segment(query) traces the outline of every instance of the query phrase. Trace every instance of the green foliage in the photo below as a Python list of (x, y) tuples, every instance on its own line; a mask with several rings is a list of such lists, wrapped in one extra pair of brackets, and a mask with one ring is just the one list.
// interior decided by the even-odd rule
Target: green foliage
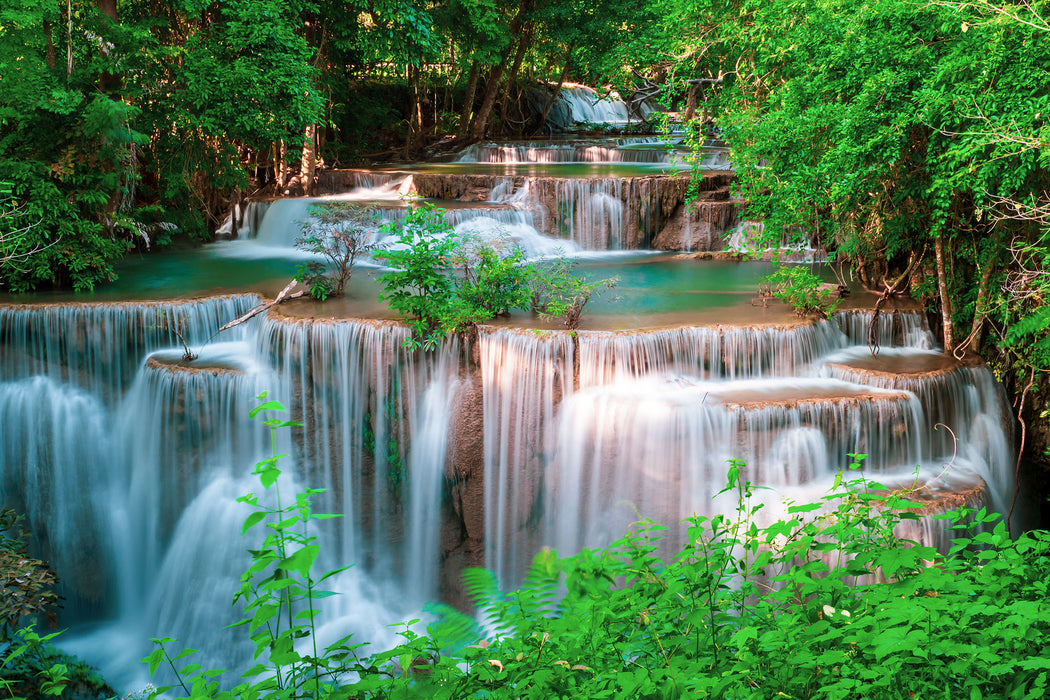
[(113, 696), (113, 692), (93, 669), (77, 659), (54, 648), (50, 642), (60, 633), (56, 632), (42, 637), (35, 632), (33, 621), (43, 615), (51, 625), (55, 626), (55, 609), (59, 604), (59, 597), (51, 590), (57, 581), (55, 575), (43, 562), (28, 555), (28, 535), (21, 527), (22, 517), (7, 509), (0, 509), (0, 692), (4, 697), (19, 698), (57, 697), (62, 695), (88, 698)]
[(352, 275), (352, 268), (359, 256), (373, 250), (377, 247), (373, 240), (375, 228), (373, 209), (350, 203), (314, 204), (309, 210), (312, 218), (301, 224), (301, 234), (295, 244), (298, 249), (325, 257), (331, 269), (331, 274), (327, 273), (324, 265), (314, 262), (299, 266), (295, 279), (308, 285), (312, 297), (323, 301), (329, 296), (341, 296)]
[(393, 270), (378, 278), (383, 288), (379, 298), (406, 317), (413, 334), (408, 343), (413, 347), (433, 348), (449, 333), (461, 333), (498, 315), (526, 305), (529, 297), (527, 286), (529, 271), (523, 265), (524, 257), (521, 249), (515, 248), (503, 255), (482, 243), (461, 238), (443, 218), (443, 211), (428, 204), (410, 209), (403, 223), (391, 226), (397, 229), (398, 244), (383, 251), (382, 255)]
[(803, 265), (780, 265), (771, 275), (762, 280), (771, 287), (773, 296), (789, 304), (800, 318), (813, 313), (822, 318), (830, 318), (840, 303), (840, 299), (831, 300), (832, 291), (824, 281)]
[[(881, 292), (908, 271), (905, 279), (930, 308), (948, 311), (959, 341), (969, 329), (968, 349), (979, 349), (991, 308), (1012, 303), (1001, 292), (1002, 271), (1014, 270), (1018, 261), (1007, 254), (1012, 241), (1033, 242), (1047, 222), (1047, 127), (1050, 99), (1045, 78), (1050, 67), (1046, 7), (988, 3), (799, 0), (777, 3), (748, 0), (726, 4), (696, 0), (669, 9), (666, 25), (674, 31), (663, 38), (669, 72), (712, 80), (700, 90), (708, 115), (731, 148), (738, 189), (749, 219), (762, 219), (765, 246), (810, 242), (854, 266), (859, 283)], [(703, 147), (704, 129), (688, 129), (697, 156)], [(937, 289), (937, 266), (947, 279), (944, 291)], [(933, 253), (937, 241), (944, 250), (939, 261)]]
[[(345, 673), (356, 648), (347, 636), (319, 650), (316, 640), (316, 602), (332, 594), (317, 587), (346, 568), (328, 571), (318, 576), (313, 571), (320, 549), (310, 527), (317, 521), (338, 516), (313, 513), (310, 498), (321, 490), (309, 489), (296, 495), (292, 502), (283, 502), (277, 482), (281, 473), (277, 451), (277, 431), (302, 424), (269, 416), (262, 421), (271, 431), (271, 456), (257, 463), (254, 471), (264, 489), (272, 494), (275, 505), (269, 505), (252, 493), (237, 500), (254, 508), (241, 529), (244, 535), (261, 525), (267, 530), (258, 548), (249, 549), (253, 561), (242, 576), (240, 589), (234, 597), (234, 604), (243, 601), (246, 617), (233, 626), (243, 628), (254, 644), (257, 664), (240, 675), (249, 679), (228, 690), (220, 690), (217, 679), (224, 671), (204, 670), (200, 663), (176, 664), (196, 653), (188, 648), (174, 654), (170, 649), (173, 639), (165, 638), (153, 639), (156, 649), (143, 659), (153, 676), (162, 665), (175, 671), (178, 687), (158, 687), (151, 697), (180, 690), (189, 697), (240, 698), (335, 697), (340, 674)], [(250, 410), (251, 418), (286, 410), (278, 401), (269, 400)], [(256, 398), (266, 400), (266, 392)], [(308, 644), (309, 652), (300, 651)]]
[(459, 649), (428, 661), (426, 672), (379, 682), (372, 676), (351, 687), (365, 698), (401, 692), (436, 698), (605, 697), (849, 698), (950, 697), (1042, 697), (1047, 689), (1047, 575), (1050, 571), (1050, 535), (1034, 532), (1012, 543), (1002, 523), (974, 532), (961, 521), (996, 522), (983, 511), (943, 515), (961, 535), (949, 556), (898, 538), (893, 529), (917, 516), (905, 493), (886, 495), (884, 487), (861, 477), (842, 477), (822, 503), (791, 505), (788, 519), (760, 528), (742, 463), (730, 463), (726, 488), (738, 494), (735, 514), (687, 519), (688, 542), (670, 562), (659, 558), (660, 527), (646, 522), (609, 547), (562, 559), (547, 551), (537, 556), (523, 589), (504, 595), (488, 572), (470, 571), (466, 579), (488, 635), (469, 617), (446, 610), (442, 622), (431, 627), (431, 643), (416, 639), (386, 655), (387, 659), (432, 648)]
[(575, 261), (560, 261), (537, 264), (527, 262), (521, 248), (460, 237), (443, 219), (441, 210), (425, 205), (410, 209), (405, 221), (398, 228), (398, 244), (381, 253), (394, 270), (378, 278), (384, 289), (379, 297), (405, 316), (414, 333), (408, 343), (413, 347), (433, 348), (447, 333), (462, 333), (474, 326), (517, 309), (529, 309), (547, 318), (559, 318), (569, 330), (577, 329), (584, 309), (591, 297), (602, 289), (614, 286), (617, 278), (589, 281), (575, 273)]
[(411, 341), (414, 346), (431, 348), (437, 345), (447, 332), (463, 330), (472, 318), (458, 297), (455, 283), (450, 273), (459, 249), (459, 243), (453, 229), (442, 217), (442, 212), (431, 205), (418, 207), (410, 207), (405, 219), (397, 228), (397, 246), (383, 251), (382, 256), (393, 270), (380, 276), (379, 281), (383, 288), (379, 298), (406, 317), (413, 333)]
[(9, 641), (8, 645), (0, 654), (0, 693), (14, 700), (54, 697), (93, 699), (112, 698), (117, 694), (93, 668), (76, 658), (54, 647), (51, 642), (58, 636), (58, 632), (40, 637), (31, 626), (17, 631)]
[(1037, 242), (1027, 244), (1016, 241), (1011, 252), (1015, 263), (1004, 277), (1001, 287), (1003, 294), (996, 299), (997, 303), (988, 311), (1004, 330), (997, 342), (1007, 369), (1024, 386), (1037, 376), (1044, 376), (1050, 366), (1050, 270), (1050, 251), (1046, 233)]
[(44, 614), (53, 626), (55, 619), (54, 609), (58, 603), (58, 596), (51, 590), (57, 581), (55, 575), (45, 563), (28, 555), (28, 535), (22, 527), (22, 517), (9, 509), (0, 509), (0, 644), (7, 642), (21, 629), (23, 618), (35, 618)]
[[(255, 642), (259, 661), (244, 677), (259, 678), (222, 691), (215, 679), (220, 673), (192, 664), (178, 672), (181, 691), (192, 698), (445, 698), (794, 697), (895, 699), (902, 697), (1046, 697), (1050, 667), (1050, 532), (1031, 532), (1011, 541), (1004, 524), (981, 508), (928, 516), (908, 497), (921, 494), (925, 486), (892, 491), (860, 474), (864, 455), (853, 455), (848, 471), (838, 473), (831, 491), (817, 503), (787, 504), (786, 517), (763, 526), (743, 462), (729, 461), (723, 494), (737, 499), (732, 512), (684, 520), (686, 543), (670, 558), (660, 539), (668, 527), (643, 521), (609, 547), (562, 558), (547, 550), (536, 555), (523, 588), (504, 594), (491, 573), (475, 568), (464, 573), (477, 616), (435, 605), (438, 618), (422, 636), (405, 623), (397, 646), (364, 658), (347, 638), (327, 649), (301, 653), (315, 633), (317, 585), (336, 572), (313, 575), (320, 546), (306, 528), (317, 516), (309, 507), (310, 489), (283, 506), (278, 488), (279, 454), (256, 465), (261, 482), (278, 497), (274, 508), (251, 495), (241, 499), (255, 509), (245, 522), (244, 534), (264, 523), (267, 531), (236, 596), (248, 604), (242, 626)], [(947, 554), (900, 537), (901, 527), (924, 516), (943, 522), (957, 538)], [(145, 660), (153, 673), (163, 664), (175, 666), (193, 650), (172, 656), (165, 638)], [(272, 417), (265, 422), (273, 431), (297, 424)], [(279, 403), (268, 400), (251, 413), (283, 410)]]
[(563, 325), (570, 330), (578, 329), (583, 311), (592, 296), (616, 285), (618, 278), (608, 278), (600, 280), (586, 280), (575, 272), (576, 262), (560, 259), (555, 261), (536, 265), (533, 270), (531, 285), (530, 305), (533, 311), (548, 319), (560, 319)]
[(480, 309), (485, 320), (501, 315), (508, 315), (512, 310), (527, 308), (530, 300), (529, 283), (532, 267), (526, 264), (523, 250), (516, 246), (500, 251), (485, 242), (467, 239), (461, 242), (461, 248), (456, 258), (461, 275), (459, 282), (459, 295), (469, 307)]
[(314, 261), (297, 265), (294, 280), (303, 283), (309, 288), (309, 293), (315, 300), (324, 301), (334, 293), (334, 283), (332, 277), (328, 273), (327, 267), (322, 263)]

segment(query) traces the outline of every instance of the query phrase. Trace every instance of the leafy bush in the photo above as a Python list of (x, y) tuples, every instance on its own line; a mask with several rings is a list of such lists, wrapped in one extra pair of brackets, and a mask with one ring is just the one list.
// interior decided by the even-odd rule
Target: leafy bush
[(51, 624), (55, 623), (54, 608), (58, 603), (58, 596), (51, 590), (57, 581), (55, 575), (44, 562), (28, 556), (28, 535), (22, 527), (22, 517), (9, 509), (1, 509), (0, 514), (0, 643), (6, 642), (20, 629), (23, 618), (35, 618), (40, 615), (46, 615)]
[(30, 626), (16, 631), (5, 648), (0, 653), (0, 692), (14, 700), (22, 698), (57, 697), (77, 698), (83, 700), (111, 698), (117, 694), (102, 678), (97, 671), (78, 659), (54, 647), (50, 642), (60, 634), (54, 633), (41, 637)]
[(428, 204), (411, 208), (403, 223), (391, 225), (398, 237), (398, 244), (381, 253), (393, 270), (379, 277), (383, 290), (379, 297), (405, 316), (413, 332), (409, 343), (415, 347), (433, 348), (449, 333), (461, 333), (478, 324), (527, 305), (529, 272), (521, 248), (513, 248), (504, 255), (483, 243), (461, 237), (443, 218), (443, 211)]
[(831, 300), (831, 290), (826, 286), (821, 278), (802, 265), (785, 265), (778, 268), (763, 281), (771, 286), (773, 296), (789, 304), (800, 318), (812, 314), (828, 319), (838, 306), (841, 300)]
[(571, 330), (578, 328), (583, 311), (592, 296), (602, 289), (611, 288), (618, 282), (618, 278), (588, 281), (576, 274), (574, 269), (576, 262), (563, 259), (534, 266), (533, 270), (530, 301), (532, 310), (547, 319), (560, 319), (565, 327)]
[(331, 269), (331, 274), (322, 263), (312, 262), (299, 266), (295, 279), (307, 285), (313, 297), (323, 301), (329, 296), (341, 296), (352, 275), (352, 268), (359, 256), (375, 249), (377, 245), (373, 239), (375, 228), (373, 208), (351, 203), (341, 202), (328, 204), (312, 205), (309, 210), (312, 218), (301, 225), (301, 234), (295, 244), (298, 249), (325, 257)]
[(54, 648), (51, 643), (57, 632), (42, 637), (35, 632), (32, 622), (23, 627), (25, 622), (43, 615), (53, 627), (59, 598), (51, 589), (56, 583), (56, 576), (45, 563), (28, 555), (28, 534), (22, 529), (22, 517), (9, 509), (1, 509), (0, 514), (0, 693), (6, 697), (24, 697), (61, 696), (66, 689), (80, 698), (111, 697), (115, 694), (105, 683), (95, 670), (77, 659)]

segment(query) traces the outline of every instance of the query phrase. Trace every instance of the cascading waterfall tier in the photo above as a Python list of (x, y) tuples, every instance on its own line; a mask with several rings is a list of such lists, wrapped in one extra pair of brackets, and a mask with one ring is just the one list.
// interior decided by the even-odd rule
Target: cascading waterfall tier
[(587, 250), (631, 250), (655, 248), (665, 250), (719, 250), (724, 246), (722, 234), (736, 224), (736, 204), (730, 197), (731, 174), (711, 174), (698, 182), (695, 202), (687, 208), (685, 201), (689, 183), (689, 177), (660, 175), (653, 176), (580, 178), (433, 173), (424, 171), (413, 176), (413, 187), (420, 196), (436, 200), (484, 201), (508, 201), (521, 194), (519, 201), (532, 211), (541, 213), (533, 222), (543, 236), (570, 240)]
[[(897, 383), (847, 373), (847, 360), (871, 355), (869, 348), (853, 344), (862, 327), (865, 337), (870, 316), (846, 312), (834, 320), (783, 328), (681, 328), (639, 333), (578, 332), (575, 338), (574, 391), (536, 392), (536, 410), (551, 412), (548, 402), (557, 395), (555, 430), (531, 435), (529, 462), (546, 464), (545, 470), (527, 466), (525, 458), (500, 462), (499, 498), (489, 497), (503, 509), (494, 517), (502, 526), (500, 541), (529, 542), (528, 553), (545, 544), (566, 552), (603, 543), (621, 534), (631, 521), (648, 517), (670, 525), (687, 516), (732, 510), (710, 499), (723, 486), (729, 458), (746, 461), (745, 473), (756, 485), (772, 488), (773, 499), (818, 500), (851, 454), (866, 454), (865, 470), (888, 485), (923, 485), (920, 495), (932, 510), (984, 500), (1001, 509), (1001, 495), (1010, 483), (1010, 429), (1001, 392), (993, 383), (986, 385), (982, 368), (967, 368), (937, 375), (903, 372)], [(920, 313), (899, 312), (880, 320), (876, 328), (886, 354), (919, 362), (928, 357), (929, 331)], [(515, 376), (538, 376), (539, 367), (522, 369), (520, 362), (543, 355), (535, 345), (552, 343), (552, 336), (504, 333), (487, 336), (489, 354), (496, 344), (506, 344)], [(931, 420), (949, 413), (970, 442), (953, 463), (951, 445), (931, 430)], [(519, 553), (501, 558), (495, 568), (510, 586), (519, 581), (528, 557)], [(925, 522), (908, 532), (942, 545), (948, 539), (942, 521)], [(506, 387), (491, 369), (485, 386)], [(961, 393), (947, 387), (948, 376), (968, 387)], [(486, 422), (498, 419), (487, 407), (499, 404), (495, 399), (486, 405)], [(773, 516), (784, 513), (773, 505), (766, 512)], [(513, 454), (501, 440), (501, 455)]]
[[(207, 342), (223, 324), (236, 318), (260, 302), (256, 295), (236, 295), (181, 302), (49, 305), (29, 306), (0, 306), (0, 381), (39, 375), (81, 386), (105, 402), (115, 401), (134, 376), (142, 357), (155, 349), (177, 345), (179, 332), (191, 347), (198, 347)], [(241, 337), (245, 329), (237, 327), (225, 333), (227, 341)]]
[(829, 356), (826, 372), (829, 376), (860, 385), (907, 391), (917, 396), (924, 409), (924, 422), (921, 426), (934, 454), (955, 455), (957, 460), (979, 475), (987, 487), (990, 505), (995, 512), (1008, 513), (1013, 493), (1009, 471), (995, 467), (1012, 461), (1012, 419), (1007, 408), (1005, 393), (988, 368), (982, 365), (966, 365), (935, 351), (920, 352), (889, 348), (874, 356), (856, 349)]
[(814, 323), (783, 327), (687, 327), (645, 332), (585, 332), (579, 334), (580, 362), (580, 385), (597, 386), (654, 373), (683, 375), (704, 378), (742, 378), (776, 374), (783, 375), (795, 374), (824, 354), (844, 346), (843, 336), (832, 323)]
[[(550, 542), (560, 551), (575, 551), (585, 546), (599, 546), (622, 534), (632, 522), (645, 517), (670, 526), (693, 513), (707, 515), (735, 506), (716, 503), (713, 498), (725, 485), (729, 459), (743, 460), (747, 478), (758, 486), (774, 489), (826, 481), (845, 461), (847, 453), (867, 452), (874, 455), (871, 467), (879, 472), (920, 457), (918, 425), (922, 411), (915, 397), (907, 393), (859, 389), (852, 385), (811, 379), (720, 382), (696, 382), (650, 377), (595, 387), (576, 394), (563, 406), (543, 521)], [(666, 537), (672, 551), (681, 544), (681, 533), (672, 528)]]
[(604, 142), (569, 143), (552, 141), (536, 141), (520, 143), (487, 143), (471, 145), (460, 154), (456, 161), (462, 163), (501, 163), (505, 164), (536, 163), (671, 163), (673, 158), (670, 142), (654, 140), (638, 144), (620, 144), (608, 145)]
[[(259, 301), (247, 296), (155, 305), (80, 305), (0, 308), (0, 426), (0, 501), (27, 512), (36, 543), (60, 572), (69, 620), (94, 624), (106, 641), (84, 644), (116, 674), (129, 673), (105, 647), (115, 639), (179, 636), (233, 664), (251, 655), (215, 629), (236, 616), (227, 601), (246, 560), (239, 527), (246, 513), (235, 497), (259, 488), (249, 471), (267, 452), (267, 433), (246, 417), (254, 397), (267, 388), (303, 426), (281, 437), (287, 475), (294, 484), (325, 488), (317, 509), (343, 514), (324, 528), (325, 568), (358, 565), (332, 585), (347, 594), (324, 601), (335, 637), (350, 631), (379, 642), (387, 623), (411, 616), (426, 599), (462, 600), (454, 582), (463, 565), (485, 564), (512, 586), (541, 545), (565, 552), (617, 538), (630, 521), (652, 517), (672, 526), (685, 516), (726, 511), (731, 505), (711, 498), (724, 484), (728, 458), (744, 459), (747, 478), (771, 489), (767, 512), (775, 516), (780, 498), (817, 499), (850, 452), (868, 453), (867, 470), (895, 484), (918, 478), (931, 502), (1000, 503), (1012, 484), (1011, 435), (1001, 392), (985, 369), (948, 363), (934, 369), (928, 329), (919, 313), (879, 317), (881, 355), (871, 360), (864, 314), (847, 312), (833, 320), (774, 327), (686, 327), (635, 333), (541, 331), (483, 327), (472, 341), (451, 340), (430, 352), (409, 351), (405, 326), (384, 321), (293, 319), (277, 310), (234, 329), (228, 342), (204, 344), (219, 327)], [(186, 362), (169, 327), (156, 324), (158, 310), (185, 320), (185, 336), (202, 356)], [(931, 421), (949, 422), (963, 443), (952, 467), (948, 441), (930, 431)], [(943, 543), (945, 532), (924, 523), (916, 536)], [(130, 662), (146, 652), (141, 646), (123, 655)]]

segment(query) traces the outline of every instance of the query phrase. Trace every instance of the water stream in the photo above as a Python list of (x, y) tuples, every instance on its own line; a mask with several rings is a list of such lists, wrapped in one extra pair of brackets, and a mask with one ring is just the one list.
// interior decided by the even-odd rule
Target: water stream
[[(619, 253), (640, 221), (661, 215), (638, 204), (668, 185), (606, 177), (529, 178), (484, 181), (483, 200), (450, 206), (447, 220), (490, 239), (508, 235), (537, 257), (592, 250), (588, 272), (621, 275), (618, 297), (595, 302), (593, 320), (574, 334), (522, 317), (481, 329), (475, 345), (454, 338), (429, 354), (405, 350), (406, 329), (376, 308), (374, 281), (362, 270), (344, 301), (286, 306), (213, 338), (219, 326), (259, 303), (255, 293), (206, 295), (217, 287), (269, 291), (301, 257), (293, 250), (296, 227), (314, 200), (288, 199), (246, 208), (236, 239), (185, 254), (182, 265), (131, 261), (121, 302), (54, 299), (0, 306), (0, 503), (26, 513), (36, 549), (59, 571), (67, 646), (100, 666), (114, 685), (132, 690), (146, 681), (141, 663), (152, 635), (182, 638), (224, 668), (245, 663), (252, 651), (223, 625), (238, 618), (229, 601), (248, 559), (239, 529), (248, 510), (235, 498), (262, 489), (250, 474), (255, 461), (269, 454), (266, 430), (246, 417), (261, 390), (284, 403), (303, 427), (281, 433), (285, 496), (304, 486), (324, 488), (317, 509), (342, 514), (323, 529), (324, 567), (355, 566), (331, 582), (342, 595), (326, 600), (323, 635), (387, 644), (392, 622), (417, 616), (427, 600), (464, 601), (458, 573), (467, 565), (487, 565), (509, 586), (518, 583), (532, 555), (545, 545), (566, 553), (609, 542), (640, 517), (672, 524), (694, 513), (713, 514), (731, 506), (712, 496), (723, 487), (729, 458), (745, 459), (748, 479), (765, 488), (767, 518), (781, 514), (783, 499), (818, 499), (851, 453), (866, 453), (867, 470), (890, 483), (920, 483), (933, 497), (953, 495), (1003, 511), (1012, 495), (1013, 431), (1002, 390), (986, 367), (959, 364), (943, 357), (919, 312), (883, 314), (876, 329), (882, 351), (874, 357), (867, 347), (868, 313), (843, 311), (830, 321), (805, 322), (749, 303), (758, 278), (769, 268)], [(485, 145), (461, 154), (459, 167), (496, 163), (650, 159), (668, 155), (666, 142)], [(382, 219), (397, 220), (407, 173), (358, 174), (339, 198), (376, 202)], [(947, 535), (927, 518), (916, 536), (941, 544)], [(545, 191), (556, 200), (557, 226), (546, 223)], [(176, 330), (201, 357), (186, 363)], [(142, 301), (189, 293), (205, 295), (189, 301)], [(672, 526), (669, 546), (682, 537)]]

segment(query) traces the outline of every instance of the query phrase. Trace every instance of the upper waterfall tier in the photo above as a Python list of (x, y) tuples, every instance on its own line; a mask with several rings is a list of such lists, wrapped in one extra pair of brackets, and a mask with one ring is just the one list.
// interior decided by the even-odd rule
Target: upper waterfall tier
[[(223, 324), (236, 318), (260, 302), (256, 295), (234, 295), (181, 302), (0, 306), (0, 381), (40, 374), (85, 387), (103, 400), (114, 401), (134, 376), (142, 356), (157, 349), (178, 346), (180, 333), (187, 344), (197, 347), (209, 341)], [(234, 340), (244, 335), (246, 329), (236, 328), (226, 333), (224, 340)]]

